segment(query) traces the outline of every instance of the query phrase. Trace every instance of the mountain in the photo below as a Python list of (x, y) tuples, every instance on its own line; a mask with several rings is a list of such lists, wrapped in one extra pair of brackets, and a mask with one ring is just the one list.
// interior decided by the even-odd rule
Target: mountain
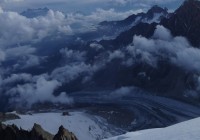
[(156, 25), (160, 23), (160, 22), (163, 18), (168, 19), (168, 18), (171, 14), (168, 13), (168, 9), (166, 8), (162, 8), (156, 5), (155, 5), (145, 13), (140, 13), (136, 15), (134, 14), (123, 20), (119, 21), (105, 21), (100, 23), (100, 27), (102, 30), (105, 29), (105, 31), (100, 31), (104, 33), (107, 32), (114, 34), (117, 33), (118, 35), (117, 37), (113, 39), (108, 39), (102, 40), (101, 39), (100, 44), (110, 46), (118, 46), (127, 45), (131, 43), (134, 35), (141, 35), (146, 37), (150, 37), (152, 36), (155, 29)]
[[(187, 0), (173, 13), (168, 14), (166, 9), (163, 9), (157, 6), (154, 6), (145, 14), (142, 13), (144, 18), (135, 25), (134, 25), (129, 29), (128, 30), (121, 33), (114, 39), (108, 40), (102, 40), (99, 42), (105, 45), (108, 43), (108, 46), (114, 46), (119, 45), (117, 46), (127, 45), (131, 43), (132, 41), (132, 37), (135, 35), (141, 35), (148, 38), (152, 36), (155, 29), (155, 25), (162, 25), (171, 31), (172, 35), (175, 36), (183, 36), (187, 38), (190, 42), (193, 45), (198, 47), (200, 44), (200, 1), (194, 0)], [(153, 18), (153, 15), (155, 15), (155, 13), (163, 13), (164, 16), (160, 16), (162, 17), (160, 21), (161, 22), (150, 23), (152, 22), (146, 22), (146, 26), (145, 24), (143, 24), (145, 18), (149, 19), (149, 20)], [(122, 21), (120, 21), (116, 22), (116, 25), (123, 26), (123, 24), (127, 26), (135, 20), (137, 16), (133, 15), (128, 18)], [(153, 29), (148, 35), (145, 35), (146, 29), (151, 26), (154, 27), (154, 31)], [(115, 26), (115, 30), (117, 30), (116, 28)], [(141, 29), (144, 28), (144, 30)], [(137, 32), (134, 31), (137, 30)], [(130, 19), (132, 20), (127, 20)]]
[(71, 132), (70, 132), (62, 126), (60, 126), (59, 129), (58, 133), (54, 136), (53, 140), (78, 140), (75, 135)]
[(128, 30), (123, 32), (118, 36), (114, 39), (110, 40), (101, 40), (99, 43), (104, 46), (109, 46), (109, 48), (119, 48), (123, 46), (125, 46), (131, 43), (132, 43), (133, 39), (133, 36), (136, 35), (141, 35), (148, 38), (152, 36), (156, 28), (157, 23), (150, 23), (152, 24), (146, 23), (141, 22), (139, 23)]
[(171, 16), (171, 17), (167, 19), (167, 18), (162, 19), (161, 24), (170, 30), (174, 36), (183, 36), (187, 38), (191, 43), (193, 45), (197, 47), (199, 47), (200, 43), (200, 5), (200, 1), (196, 0), (186, 0)]
[[(0, 87), (1, 96), (0, 108), (5, 111), (18, 109), (19, 111), (36, 110), (35, 114), (30, 112), (25, 115), (19, 115), (20, 119), (16, 116), (11, 116), (4, 113), (0, 114), (0, 121), (6, 121), (5, 124), (15, 124), (19, 127), (31, 130), (25, 133), (30, 134), (33, 123), (38, 123), (52, 134), (58, 133), (55, 138), (56, 140), (68, 137), (67, 135), (72, 134), (62, 127), (57, 131), (58, 127), (62, 125), (77, 136), (72, 135), (71, 138), (76, 139), (90, 140), (107, 138), (111, 136), (120, 135), (125, 132), (142, 130), (142, 129), (166, 127), (179, 122), (200, 116), (200, 72), (199, 68), (200, 64), (200, 50), (190, 45), (187, 41), (188, 38), (190, 42), (198, 45), (199, 38), (198, 29), (195, 30), (199, 25), (198, 15), (200, 13), (198, 9), (199, 1), (189, 0), (179, 7), (174, 13), (168, 14), (167, 10), (156, 6), (152, 7), (147, 13), (141, 13), (137, 15), (133, 15), (121, 21), (102, 22), (98, 26), (97, 30), (86, 34), (83, 33), (81, 37), (77, 34), (72, 37), (63, 36), (55, 38), (51, 36), (29, 45), (35, 49), (34, 53), (27, 54), (27, 57), (21, 56), (6, 62), (2, 62), (2, 75), (0, 79), (1, 86)], [(26, 68), (23, 67), (25, 62), (30, 63), (35, 62), (35, 58), (39, 61), (37, 65)], [(104, 36), (115, 38), (111, 39), (97, 41), (97, 38), (104, 38)], [(69, 109), (73, 111), (62, 114), (59, 109), (67, 111)], [(43, 133), (40, 126), (35, 125), (38, 131)], [(184, 29), (189, 23), (191, 28)], [(6, 118), (16, 120), (7, 121)], [(119, 137), (120, 140), (127, 135)], [(81, 111), (85, 112), (76, 112), (76, 110)], [(33, 15), (31, 11), (29, 15)], [(184, 33), (188, 30), (188, 34)]]
[(159, 23), (161, 19), (162, 19), (165, 17), (167, 18), (169, 14), (167, 9), (166, 8), (162, 8), (156, 5), (157, 6), (154, 6), (149, 10), (145, 13), (143, 13), (133, 14), (126, 18), (122, 20), (118, 21), (104, 21), (100, 23), (99, 24), (97, 28), (97, 33), (101, 34), (98, 36), (104, 36), (104, 38), (108, 38), (109, 40), (110, 36), (112, 38), (117, 36), (122, 32), (127, 30), (141, 22), (144, 23), (152, 23), (154, 22)]
[(32, 9), (28, 9), (25, 11), (24, 11), (21, 13), (20, 14), (28, 18), (32, 18), (40, 16), (46, 16), (49, 10), (49, 9), (45, 7), (45, 8)]
[(17, 126), (13, 125), (8, 125), (0, 124), (0, 134), (1, 140), (65, 140), (63, 139), (70, 140), (77, 140), (76, 136), (72, 133), (67, 130), (62, 126), (60, 126), (58, 133), (54, 136), (48, 132), (43, 129), (40, 125), (36, 124), (35, 123), (33, 127), (30, 131), (26, 130), (23, 130), (21, 127), (20, 130)]
[(200, 136), (199, 132), (200, 130), (200, 128), (198, 127), (200, 124), (200, 118), (196, 118), (196, 119), (191, 120), (180, 123), (169, 127), (163, 128), (151, 129), (139, 131), (134, 132), (130, 132), (126, 134), (112, 138), (106, 139), (107, 140), (121, 140), (119, 139), (128, 140), (170, 140), (199, 140)]
[(131, 15), (125, 19), (120, 21), (105, 21), (100, 23), (101, 26), (105, 26), (116, 27), (126, 26), (130, 26), (134, 24), (136, 24), (140, 22), (145, 22), (149, 23), (156, 22), (160, 22), (160, 18), (161, 19), (168, 16), (168, 14), (169, 14), (167, 9), (165, 7), (164, 9), (156, 5), (154, 6), (145, 13), (140, 13), (136, 15), (135, 14)]
[[(195, 90), (197, 85), (196, 83), (195, 74), (199, 75), (193, 71), (187, 71), (183, 68), (181, 68), (177, 65), (173, 64), (169, 61), (170, 57), (169, 59), (159, 59), (156, 67), (153, 67), (145, 62), (137, 63), (127, 68), (120, 64), (120, 61), (114, 63), (98, 73), (97, 81), (101, 81), (107, 77), (107, 82), (118, 81), (112, 85), (119, 85), (128, 86), (132, 85), (137, 86), (143, 89), (154, 92), (158, 95), (166, 96), (174, 98), (183, 99), (185, 91)], [(155, 32), (157, 26), (163, 26), (171, 32), (174, 37), (178, 36), (182, 36), (186, 37), (192, 45), (198, 47), (200, 42), (200, 1), (192, 0), (186, 0), (176, 11), (166, 18), (163, 18), (160, 23), (146, 23), (140, 22), (129, 29), (121, 33), (114, 39), (106, 40), (102, 40), (98, 42), (109, 51), (119, 50), (123, 50), (125, 46), (130, 45), (130, 44), (134, 45), (133, 38), (135, 35), (144, 37), (151, 40)], [(155, 6), (147, 12), (149, 16), (152, 15), (153, 11), (160, 11), (158, 7)], [(138, 77), (137, 73), (144, 72), (150, 77), (149, 81), (148, 77), (144, 78)], [(112, 75), (107, 73), (107, 70), (112, 71)], [(114, 79), (111, 78), (111, 75), (116, 78)], [(117, 70), (116, 67), (121, 68)], [(106, 84), (106, 81), (102, 82)], [(97, 83), (100, 84), (100, 82)]]

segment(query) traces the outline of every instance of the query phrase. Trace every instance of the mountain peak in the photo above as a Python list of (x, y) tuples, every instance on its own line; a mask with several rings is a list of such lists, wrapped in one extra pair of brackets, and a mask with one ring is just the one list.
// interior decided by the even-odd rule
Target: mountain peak
[(148, 18), (153, 18), (155, 14), (160, 14), (167, 15), (168, 13), (168, 9), (166, 8), (162, 8), (157, 5), (154, 5), (152, 8), (147, 11)]
[(200, 1), (196, 0), (185, 0), (185, 2), (177, 9), (175, 13), (180, 12), (182, 12), (182, 10), (186, 10), (190, 12), (193, 12), (194, 9), (200, 11)]
[(71, 132), (70, 132), (62, 126), (60, 126), (59, 129), (58, 133), (56, 134), (53, 140), (78, 140), (75, 135)]
[(200, 1), (194, 0), (186, 0), (175, 12), (169, 19), (163, 19), (161, 22), (162, 25), (171, 30), (172, 34), (175, 36), (183, 36), (187, 38), (193, 46), (199, 47), (200, 43)]
[(166, 8), (162, 8), (157, 5), (155, 5), (150, 9), (149, 9), (147, 13), (150, 13), (148, 14), (153, 13), (160, 13), (167, 12), (169, 10)]

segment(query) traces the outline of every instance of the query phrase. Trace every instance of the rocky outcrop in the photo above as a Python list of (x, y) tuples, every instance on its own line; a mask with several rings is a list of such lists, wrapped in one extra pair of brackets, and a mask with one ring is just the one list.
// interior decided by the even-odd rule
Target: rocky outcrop
[(54, 140), (78, 140), (75, 135), (71, 132), (70, 132), (62, 126), (61, 125), (58, 132), (53, 139)]
[(0, 112), (0, 122), (7, 121), (7, 120), (20, 119), (20, 117), (13, 113), (4, 113)]
[(34, 125), (31, 131), (30, 130), (31, 138), (37, 138), (43, 140), (52, 140), (53, 139), (53, 135), (43, 129), (40, 125), (36, 124), (34, 124)]
[(172, 15), (168, 20), (168, 18), (164, 18), (161, 22), (161, 24), (170, 30), (174, 36), (183, 36), (187, 38), (193, 46), (199, 47), (200, 43), (200, 5), (200, 1), (196, 0), (186, 0)]
[(0, 124), (0, 139), (3, 140), (78, 140), (75, 135), (71, 132), (70, 132), (62, 126), (59, 129), (58, 133), (54, 136), (48, 132), (43, 129), (40, 125), (36, 124), (35, 123), (31, 131), (24, 130), (20, 128), (20, 130), (17, 126), (13, 125), (8, 125)]

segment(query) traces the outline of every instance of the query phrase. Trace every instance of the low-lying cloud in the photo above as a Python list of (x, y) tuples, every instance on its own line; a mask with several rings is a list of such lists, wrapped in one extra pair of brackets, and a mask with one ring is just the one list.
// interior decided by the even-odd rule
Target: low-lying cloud
[[(56, 89), (61, 86), (61, 83), (56, 80), (53, 80), (47, 79), (45, 75), (44, 75), (33, 77), (27, 74), (22, 74), (24, 75), (13, 75), (8, 79), (3, 80), (4, 84), (12, 83), (20, 80), (25, 82), (24, 84), (18, 85), (15, 87), (14, 87), (7, 91), (7, 95), (11, 96), (9, 99), (10, 104), (16, 104), (23, 107), (23, 106), (30, 107), (34, 104), (37, 103), (43, 103), (48, 102), (57, 103), (70, 104), (73, 102), (72, 98), (68, 97), (66, 93), (64, 92), (63, 92), (58, 96), (54, 96), (54, 94), (53, 94)], [(30, 82), (30, 77), (33, 80), (31, 81)]]
[(128, 53), (131, 54), (133, 61), (136, 61), (139, 55), (139, 61), (142, 61), (149, 64), (154, 67), (156, 67), (159, 60), (167, 60), (171, 63), (180, 67), (186, 70), (196, 72), (200, 72), (200, 50), (197, 48), (192, 47), (189, 43), (186, 38), (182, 37), (173, 37), (170, 32), (170, 31), (166, 29), (162, 26), (158, 25), (153, 37), (149, 39), (146, 38), (141, 36), (134, 36), (133, 43), (133, 45), (129, 45), (127, 48)]

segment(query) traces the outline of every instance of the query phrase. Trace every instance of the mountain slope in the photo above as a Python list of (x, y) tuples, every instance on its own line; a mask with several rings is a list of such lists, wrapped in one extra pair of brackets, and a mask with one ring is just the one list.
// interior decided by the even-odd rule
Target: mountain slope
[(154, 31), (156, 28), (157, 23), (150, 23), (152, 24), (145, 23), (141, 23), (143, 22), (140, 23), (135, 26), (134, 26), (130, 29), (124, 32), (123, 32), (118, 36), (114, 39), (112, 40), (101, 40), (100, 43), (101, 45), (106, 46), (117, 48), (120, 48), (121, 46), (125, 46), (131, 43), (132, 43), (133, 39), (133, 36), (136, 35), (140, 35), (148, 38), (152, 36), (154, 32)]
[(118, 21), (104, 21), (100, 23), (97, 29), (98, 32), (101, 33), (102, 33), (104, 39), (114, 38), (122, 32), (128, 30), (132, 27), (142, 22), (143, 23), (152, 23), (154, 22), (159, 23), (161, 19), (165, 18), (163, 17), (168, 17), (169, 12), (168, 14), (166, 7), (164, 9), (158, 6), (154, 6), (145, 13), (143, 13), (133, 14), (126, 18), (126, 19)]
[(171, 16), (169, 19), (164, 18), (161, 22), (162, 25), (171, 30), (172, 34), (175, 36), (184, 36), (190, 41), (192, 45), (199, 47), (200, 43), (200, 1), (194, 0), (186, 0)]
[(124, 135), (123, 135), (108, 139), (106, 140), (199, 140), (200, 138), (200, 132), (199, 134), (200, 129), (199, 124), (200, 126), (200, 118), (196, 118), (198, 119), (195, 119), (177, 124), (169, 127), (164, 128), (152, 129), (144, 130), (135, 132), (131, 132)]

